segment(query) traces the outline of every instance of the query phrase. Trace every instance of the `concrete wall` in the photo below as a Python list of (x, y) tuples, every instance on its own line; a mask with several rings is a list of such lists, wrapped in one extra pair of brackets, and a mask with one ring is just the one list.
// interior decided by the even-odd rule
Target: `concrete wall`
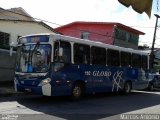
[(14, 80), (14, 76), (15, 64), (16, 53), (14, 52), (12, 56), (9, 55), (9, 50), (4, 50), (0, 49), (0, 82), (3, 81), (13, 81)]

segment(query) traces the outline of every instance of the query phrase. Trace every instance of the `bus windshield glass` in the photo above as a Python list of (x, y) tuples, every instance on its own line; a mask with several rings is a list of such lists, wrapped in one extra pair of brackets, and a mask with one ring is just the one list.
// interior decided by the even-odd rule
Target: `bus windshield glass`
[(50, 67), (51, 57), (51, 45), (47, 44), (42, 44), (36, 43), (38, 44), (25, 44), (27, 45), (22, 44), (22, 46), (19, 46), (17, 50), (16, 68), (17, 73), (18, 72), (34, 73), (38, 73), (47, 72), (48, 71)]

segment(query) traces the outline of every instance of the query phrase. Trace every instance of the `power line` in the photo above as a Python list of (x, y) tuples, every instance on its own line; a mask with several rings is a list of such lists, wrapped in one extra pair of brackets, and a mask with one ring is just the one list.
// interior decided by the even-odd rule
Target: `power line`
[[(0, 9), (2, 9), (2, 10), (10, 12), (16, 14), (26, 17), (37, 20), (44, 22), (50, 23), (53, 24), (60, 26), (62, 25), (55, 23), (45, 20), (44, 20), (37, 18), (26, 15), (19, 13), (9, 10), (7, 10), (0, 7)], [(90, 31), (83, 30), (76, 28), (71, 28), (75, 30), (87, 32), (95, 34), (102, 36), (108, 37), (112, 37), (114, 36), (110, 36), (103, 34)]]
[(43, 19), (33, 17), (28, 15), (26, 15), (19, 13), (9, 10), (4, 9), (0, 7), (1, 10), (9, 12), (20, 15), (26, 17), (37, 20), (49, 23), (57, 25), (61, 26), (60, 25), (60, 24), (55, 23), (45, 20), (41, 20)]
[(133, 27), (144, 28), (153, 28), (155, 27), (147, 26), (129, 26), (131, 27), (135, 28)]
[[(0, 9), (6, 11), (16, 14), (26, 17), (37, 20), (49, 23), (54, 24), (60, 26), (62, 25), (54, 22), (53, 22), (42, 19), (33, 17), (28, 15), (26, 15), (9, 10), (5, 9), (4, 9), (0, 7)], [(146, 28), (153, 28), (155, 27), (147, 26), (149, 27), (145, 26), (130, 26), (128, 27), (133, 27)], [(75, 28), (74, 27), (74, 29), (75, 29)], [(82, 31), (82, 30), (81, 29), (81, 31)], [(98, 34), (99, 34), (99, 33), (98, 32)]]
[[(152, 45), (152, 42), (150, 39), (151, 42), (147, 42), (140, 40), (139, 39), (139, 44), (143, 43), (144, 44)], [(158, 41), (155, 42), (156, 47), (157, 45), (160, 46), (160, 42)], [(156, 38), (156, 40), (159, 40), (160, 38)], [(148, 41), (149, 41), (149, 40), (148, 39)]]
[[(44, 22), (49, 23), (60, 26), (62, 25), (56, 23), (45, 20), (39, 19), (41, 18), (37, 18), (27, 15), (26, 15), (19, 13), (9, 10), (4, 9), (0, 7), (1, 10), (9, 12), (20, 15), (26, 17), (36, 20)], [(106, 37), (110, 38), (108, 37), (113, 37), (115, 36), (111, 36), (99, 33), (85, 30), (80, 29), (76, 28), (72, 28), (74, 27), (70, 28), (75, 30), (87, 32), (95, 34)], [(150, 27), (136, 26), (131, 26), (129, 27), (133, 27), (146, 28), (153, 28), (155, 27)], [(7, 15), (5, 16), (7, 16), (15, 18), (15, 17)], [(138, 41), (141, 42), (143, 43), (142, 41)], [(144, 42), (144, 43), (148, 43), (146, 42)], [(151, 44), (150, 42), (149, 44)], [(3, 13), (3, 15), (4, 15), (4, 14)], [(159, 39), (159, 38), (158, 37), (158, 39)]]

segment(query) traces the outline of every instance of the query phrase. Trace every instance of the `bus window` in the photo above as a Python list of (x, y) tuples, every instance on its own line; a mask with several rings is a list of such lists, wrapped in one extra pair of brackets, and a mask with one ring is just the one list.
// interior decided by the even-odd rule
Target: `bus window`
[(147, 69), (148, 67), (148, 60), (147, 56), (143, 55), (142, 56), (142, 62), (141, 60), (142, 64), (141, 62), (142, 68)]
[(76, 43), (74, 45), (74, 62), (77, 64), (81, 63), (82, 64), (89, 64), (90, 62), (90, 46)]
[(23, 72), (25, 73), (30, 72), (37, 73), (46, 72), (48, 71), (50, 67), (50, 64), (51, 60), (50, 62), (51, 46), (48, 44), (24, 44), (26, 45), (19, 46), (17, 50), (17, 55), (16, 66), (16, 70), (19, 72)]
[(119, 66), (120, 64), (120, 62), (119, 51), (115, 50), (108, 49), (107, 52), (107, 65), (115, 66)]
[(125, 67), (129, 67), (131, 64), (131, 54), (127, 52), (121, 52), (121, 66)]
[(141, 59), (141, 55), (135, 54), (133, 52), (132, 57), (132, 67), (140, 68), (141, 66), (141, 61), (140, 63)]
[(95, 47), (94, 46), (91, 48), (91, 52), (92, 64), (106, 65), (106, 49), (105, 48)]
[(50, 59), (51, 50), (51, 46), (46, 44), (42, 45), (44, 44), (40, 44), (36, 50), (35, 47), (37, 46), (34, 46), (34, 47), (31, 54), (32, 63), (33, 71), (35, 72), (39, 72), (37, 71), (41, 72), (45, 72), (48, 71), (48, 70), (50, 66), (50, 61), (51, 57)]
[[(57, 61), (66, 63), (70, 63), (71, 61), (71, 44), (69, 42), (61, 41), (57, 41), (56, 43), (55, 41), (54, 54), (54, 61)], [(58, 49), (61, 48), (63, 49), (63, 55), (62, 56), (58, 56)]]

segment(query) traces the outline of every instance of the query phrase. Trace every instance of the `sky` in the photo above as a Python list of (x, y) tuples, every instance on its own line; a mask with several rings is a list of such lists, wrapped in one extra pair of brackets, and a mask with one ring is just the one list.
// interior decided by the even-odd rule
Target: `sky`
[[(145, 35), (141, 35), (139, 39), (139, 45), (143, 45), (146, 44), (150, 47), (152, 45), (154, 29), (155, 29), (156, 18), (153, 14), (159, 14), (160, 16), (160, 0), (159, 1), (158, 10), (157, 7), (157, 0), (153, 0), (152, 10), (152, 14), (150, 19), (145, 12), (141, 14), (140, 14), (136, 12), (130, 7), (128, 8), (119, 3), (118, 0), (1, 0), (0, 3), (0, 7), (7, 9), (18, 7), (22, 7), (28, 14), (35, 18), (51, 22), (50, 23), (48, 23), (49, 25), (54, 28), (76, 21), (98, 22), (118, 22), (143, 32), (145, 33)], [(156, 37), (155, 47), (159, 47), (160, 49), (160, 32), (159, 28), (160, 24), (160, 19), (159, 19)]]

